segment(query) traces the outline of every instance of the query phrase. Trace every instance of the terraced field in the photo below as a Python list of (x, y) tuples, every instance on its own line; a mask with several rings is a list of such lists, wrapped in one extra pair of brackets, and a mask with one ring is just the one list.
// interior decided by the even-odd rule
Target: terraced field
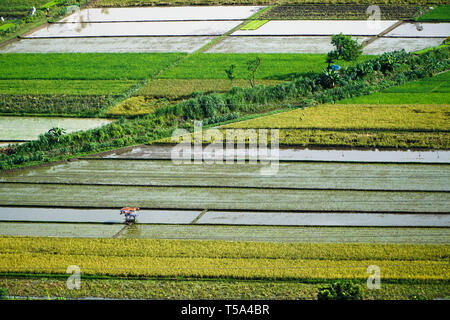
[(15, 172), (7, 172), (0, 176), (0, 183), (42, 183), (84, 185), (150, 186), (158, 186), (239, 187), (258, 188), (262, 185), (266, 188), (293, 189), (367, 190), (428, 191), (426, 190), (445, 191), (449, 190), (447, 182), (450, 177), (450, 169), (447, 165), (411, 164), (372, 164), (350, 163), (293, 162), (280, 162), (277, 175), (265, 177), (258, 175), (263, 164), (211, 164), (207, 165), (177, 164), (169, 160), (119, 160), (99, 159), (97, 160), (82, 160), (53, 166), (49, 168), (43, 167), (32, 169), (25, 169)]
[[(367, 13), (368, 5), (366, 4), (354, 4), (350, 5), (346, 4), (338, 4), (334, 3), (324, 4), (326, 1), (320, 3), (296, 5), (290, 4), (284, 4), (277, 6), (263, 15), (262, 18), (266, 19), (275, 20), (320, 20), (324, 19), (335, 20), (365, 20), (371, 15)], [(412, 5), (401, 6), (393, 5), (386, 5), (380, 4), (380, 18), (386, 20), (409, 19), (413, 17), (417, 14), (416, 6)]]
[(340, 105), (324, 105), (295, 110), (227, 125), (222, 128), (275, 128), (280, 129), (280, 144), (284, 145), (311, 146), (329, 145), (344, 146), (403, 147), (445, 149), (449, 148), (448, 123), (448, 102), (449, 102), (447, 81), (449, 76), (448, 72), (431, 78), (389, 88), (377, 93), (339, 101)]
[[(445, 7), (426, 13), (421, 24), (395, 21), (417, 14), (417, 0), (400, 0), (381, 5), (383, 19), (370, 27), (366, 22), (368, 0), (319, 1), (287, 0), (268, 8), (254, 7), (274, 4), (267, 0), (218, 1), (100, 0), (90, 5), (102, 7), (75, 13), (0, 48), (0, 114), (124, 118), (104, 128), (72, 135), (49, 134), (22, 146), (29, 154), (13, 146), (0, 149), (1, 168), (16, 168), (0, 174), (0, 284), (11, 296), (47, 296), (169, 299), (316, 299), (319, 285), (340, 279), (352, 280), (361, 286), (363, 299), (386, 299), (441, 298), (449, 296), (450, 266), (449, 177), (449, 118), (448, 73), (386, 89), (382, 92), (325, 105), (308, 103), (324, 92), (333, 98), (354, 95), (343, 86), (328, 90), (322, 83), (324, 75), (295, 83), (280, 83), (324, 70), (332, 34), (340, 31), (353, 35), (358, 42), (370, 41), (358, 61), (337, 63), (343, 68), (373, 58), (389, 49), (419, 50), (440, 44), (448, 35), (448, 24), (424, 22), (445, 16)], [(280, 129), (280, 144), (298, 149), (281, 149), (282, 158), (272, 163), (228, 162), (194, 164), (174, 162), (168, 157), (170, 146), (140, 146), (97, 155), (92, 153), (168, 137), (175, 127), (191, 128), (193, 119), (202, 119), (211, 126), (222, 123), (221, 129)], [(91, 119), (35, 118), (33, 126), (10, 117), (3, 119), (1, 140), (32, 139), (56, 125), (72, 132), (70, 121), (80, 120), (85, 130)], [(425, 64), (418, 55), (388, 72), (380, 67), (372, 74), (384, 88), (394, 81), (422, 76), (412, 59), (430, 72), (445, 70), (445, 61), (433, 63), (438, 53)], [(79, 291), (66, 289), (67, 265), (79, 265), (84, 283)], [(382, 268), (382, 290), (369, 290), (366, 285), (370, 264)], [(118, 210), (125, 206), (140, 206), (136, 224), (124, 225)], [(255, 74), (257, 88), (252, 90), (250, 61), (258, 57), (262, 61)], [(305, 92), (291, 99), (282, 99), (293, 86), (304, 86)], [(370, 147), (405, 150), (400, 154), (361, 150)], [(216, 104), (244, 97), (235, 109)], [(30, 6), (30, 0), (11, 0), (5, 4)], [(164, 5), (226, 5), (230, 6), (165, 7)], [(371, 85), (369, 77), (355, 77), (355, 82)], [(270, 176), (260, 174), (268, 165), (276, 171)], [(344, 19), (360, 21), (304, 21), (310, 19)], [(235, 65), (232, 82), (225, 70)], [(301, 150), (297, 147), (326, 147), (322, 150)], [(145, 6), (158, 7), (117, 9), (110, 7)], [(39, 163), (30, 169), (14, 167)], [(221, 94), (230, 90), (239, 93), (233, 96)], [(191, 98), (186, 105), (171, 106)], [(328, 150), (334, 146), (352, 150)], [(206, 156), (209, 151), (201, 149), (200, 154)]]
[[(383, 268), (386, 281), (407, 281), (411, 279), (422, 280), (447, 281), (449, 276), (448, 247), (436, 245), (407, 245), (323, 244), (288, 244), (210, 241), (147, 240), (67, 239), (61, 238), (56, 242), (48, 238), (15, 238), (1, 237), (1, 255), (5, 262), (0, 268), (1, 273), (11, 273), (15, 272), (57, 274), (65, 272), (68, 263), (76, 256), (79, 266), (85, 270), (85, 275), (146, 276), (172, 276), (259, 279), (337, 279), (342, 278), (365, 279), (367, 266), (376, 264)], [(133, 268), (128, 268), (132, 260)], [(41, 253), (35, 256), (36, 249)]]

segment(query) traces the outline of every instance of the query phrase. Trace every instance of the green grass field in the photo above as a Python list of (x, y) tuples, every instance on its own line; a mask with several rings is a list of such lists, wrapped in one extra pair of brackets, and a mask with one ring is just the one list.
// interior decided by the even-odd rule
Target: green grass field
[[(261, 64), (256, 74), (256, 79), (289, 80), (310, 71), (321, 72), (326, 66), (325, 59), (327, 55), (319, 54), (225, 54), (205, 53), (191, 56), (172, 68), (162, 73), (158, 78), (171, 79), (228, 79), (224, 70), (228, 68), (232, 64), (236, 65), (235, 76), (238, 79), (247, 79), (248, 75), (247, 65), (246, 62), (259, 56), (262, 60)], [(361, 61), (372, 58), (374, 56), (363, 56), (358, 60)], [(343, 66), (349, 65), (353, 63), (339, 62)]]
[(185, 54), (169, 53), (160, 54), (156, 53), (149, 54), (143, 53), (115, 53), (111, 54), (99, 53), (50, 53), (48, 54), (0, 54), (0, 64), (2, 68), (0, 79), (18, 79), (27, 80), (36, 79), (59, 80), (129, 80), (147, 79), (150, 78), (160, 71), (181, 58)]
[(428, 21), (432, 22), (439, 21), (450, 21), (450, 5), (443, 5), (437, 7), (432, 10), (429, 11), (421, 17), (418, 18), (417, 21)]
[(380, 92), (369, 95), (346, 99), (339, 101), (340, 104), (450, 104), (450, 71), (442, 74), (429, 78), (412, 82), (399, 86), (391, 87)]

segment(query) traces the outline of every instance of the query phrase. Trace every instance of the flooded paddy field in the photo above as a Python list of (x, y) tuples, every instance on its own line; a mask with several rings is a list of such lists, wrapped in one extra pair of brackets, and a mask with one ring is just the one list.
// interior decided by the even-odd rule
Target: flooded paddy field
[(82, 130), (86, 130), (100, 127), (109, 123), (113, 120), (96, 118), (89, 119), (85, 118), (81, 119), (77, 118), (38, 117), (19, 117), (7, 116), (5, 117), (0, 117), (0, 141), (18, 141), (33, 140), (37, 139), (40, 134), (44, 134), (49, 130), (54, 127), (64, 128), (67, 133)]
[(450, 165), (402, 164), (372, 164), (350, 163), (304, 162), (280, 162), (277, 174), (272, 176), (266, 176), (260, 175), (260, 170), (265, 165), (248, 163), (242, 164), (176, 164), (169, 160), (151, 160), (147, 161), (131, 160), (95, 159), (91, 160), (82, 160), (54, 165), (49, 167), (27, 168), (17, 171), (1, 173), (0, 182), (19, 183), (37, 183), (103, 185), (158, 186), (204, 186), (225, 187), (272, 188), (287, 189), (374, 190), (449, 191)]
[[(317, 227), (413, 227), (450, 228), (450, 218), (449, 214), (415, 213), (411, 214), (403, 213), (365, 213), (343, 212), (336, 213), (318, 212), (265, 212), (238, 210), (231, 211), (201, 210), (140, 210), (137, 217), (137, 223), (130, 231), (130, 237), (139, 237), (139, 226), (151, 225), (156, 227), (148, 232), (156, 232), (160, 225), (187, 226), (227, 226), (294, 226)], [(35, 207), (0, 207), (0, 221), (4, 223), (5, 234), (16, 235), (8, 226), (22, 223), (24, 224), (31, 223), (37, 225), (46, 223), (50, 225), (69, 224), (65, 231), (69, 232), (71, 223), (73, 226), (82, 225), (123, 225), (124, 219), (119, 213), (119, 209), (98, 209)], [(86, 232), (96, 232), (94, 226)], [(301, 233), (295, 236), (302, 237), (306, 235)], [(113, 227), (105, 230), (115, 230)], [(178, 237), (172, 232), (172, 237)], [(2, 231), (0, 222), (0, 235)], [(119, 231), (118, 229), (111, 237)]]
[[(255, 36), (241, 36), (237, 37), (228, 37), (209, 48), (206, 52), (221, 53), (305, 53), (326, 53), (332, 50), (333, 46), (331, 43), (331, 36), (314, 37), (304, 36)], [(354, 39), (361, 43), (370, 38), (364, 37), (355, 37)]]
[(239, 30), (234, 32), (231, 36), (244, 36), (259, 35), (272, 36), (277, 35), (281, 36), (286, 35), (308, 35), (313, 36), (326, 35), (330, 35), (342, 33), (347, 35), (362, 36), (377, 35), (379, 34), (388, 28), (393, 26), (397, 21), (393, 20), (379, 21), (372, 21), (372, 24), (365, 20), (346, 21), (332, 20), (327, 21), (315, 20), (297, 20), (295, 21), (270, 21), (259, 28), (255, 30)]
[[(401, 163), (450, 163), (450, 151), (444, 151), (426, 150), (422, 151), (414, 150), (361, 150), (319, 149), (297, 148), (289, 148), (285, 147), (279, 149), (277, 156), (280, 161), (319, 161), (342, 162)], [(213, 152), (209, 151), (204, 148), (200, 151), (192, 150), (190, 156), (178, 155), (172, 155), (173, 145), (152, 145), (148, 146), (144, 145), (111, 152), (98, 156), (102, 158), (121, 159), (145, 159), (149, 160), (154, 159), (162, 160), (179, 159), (203, 159), (213, 159)], [(223, 159), (249, 159), (249, 148), (243, 149), (224, 150)]]
[(450, 202), (450, 193), (446, 192), (366, 191), (331, 190), (277, 189), (252, 189), (237, 187), (233, 188), (189, 187), (159, 187), (149, 186), (85, 185), (37, 184), (15, 183), (0, 183), (0, 206), (29, 206), (93, 208), (120, 208), (124, 206), (135, 206), (148, 209), (247, 210), (337, 212), (356, 212), (447, 213)]
[(265, 7), (257, 6), (181, 6), (179, 7), (152, 7), (130, 8), (88, 8), (77, 12), (59, 21), (59, 23), (97, 22), (107, 22), (150, 21), (175, 20), (188, 20), (192, 21), (199, 20), (240, 20), (245, 19)]
[(377, 55), (382, 54), (389, 51), (398, 51), (404, 49), (408, 52), (412, 52), (440, 45), (446, 38), (402, 38), (398, 37), (394, 38), (381, 37), (364, 47), (363, 52), (365, 54), (370, 54)]
[(221, 35), (231, 29), (238, 25), (243, 21), (181, 21), (179, 22), (135, 22), (113, 23), (80, 23), (52, 24), (45, 28), (39, 30), (22, 38), (54, 38), (77, 37), (122, 37), (145, 36), (204, 36)]
[[(66, 223), (85, 223), (108, 224), (124, 224), (124, 218), (119, 214), (119, 210), (111, 209), (85, 209), (63, 208), (51, 208), (50, 206), (46, 208), (0, 207), (0, 221), (19, 222), (43, 222)], [(194, 210), (185, 210), (181, 211), (175, 210), (141, 210), (139, 213), (139, 223), (148, 224), (158, 224), (162, 223), (167, 224), (189, 224), (199, 216), (202, 211)]]
[(158, 52), (185, 52), (190, 53), (197, 50), (214, 39), (214, 37), (207, 36), (183, 37), (117, 37), (95, 38), (71, 38), (59, 39), (55, 38), (33, 39), (23, 39), (16, 42), (12, 42), (0, 49), (0, 52), (7, 53), (85, 53), (96, 52), (101, 53), (118, 52), (141, 52), (145, 53)]
[[(242, 36), (228, 37), (212, 46), (205, 52), (218, 53), (311, 53), (327, 53), (333, 49), (330, 36)], [(379, 55), (385, 52), (400, 50), (404, 49), (408, 52), (412, 52), (439, 45), (443, 42), (445, 38), (392, 38), (380, 37), (363, 48), (363, 54), (372, 55)], [(371, 39), (368, 37), (352, 37), (360, 43)]]
[(450, 32), (450, 23), (404, 23), (399, 26), (393, 30), (387, 33), (386, 36), (391, 37), (437, 37), (444, 38), (449, 36)]

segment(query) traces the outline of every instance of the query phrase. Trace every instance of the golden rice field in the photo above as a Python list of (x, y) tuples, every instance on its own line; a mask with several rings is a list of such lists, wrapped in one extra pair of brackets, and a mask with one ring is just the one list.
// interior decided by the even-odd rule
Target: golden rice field
[(69, 265), (78, 265), (83, 275), (108, 276), (169, 277), (177, 276), (190, 277), (261, 279), (340, 279), (367, 279), (367, 266), (376, 265), (381, 268), (384, 280), (450, 280), (450, 248), (445, 245), (418, 245), (388, 244), (378, 245), (356, 244), (316, 244), (207, 241), (160, 240), (142, 239), (86, 239), (15, 237), (0, 237), (0, 273), (18, 273), (63, 274)]
[(327, 104), (303, 109), (298, 109), (278, 114), (235, 123), (224, 126), (224, 128), (265, 128), (294, 129), (306, 128), (355, 129), (367, 129), (426, 130), (449, 130), (450, 112), (450, 105), (401, 105), (397, 106), (387, 105), (333, 105)]

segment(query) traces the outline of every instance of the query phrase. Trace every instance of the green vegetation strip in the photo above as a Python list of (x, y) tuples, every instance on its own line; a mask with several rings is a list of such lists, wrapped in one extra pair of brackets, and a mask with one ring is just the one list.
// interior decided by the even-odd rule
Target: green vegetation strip
[[(205, 281), (187, 280), (106, 280), (84, 279), (79, 290), (67, 290), (67, 279), (44, 279), (34, 278), (30, 279), (8, 278), (0, 278), (0, 287), (5, 288), (8, 295), (25, 297), (29, 296), (48, 297), (59, 297), (76, 298), (91, 297), (125, 299), (199, 299), (203, 300), (220, 299), (228, 300), (233, 299), (262, 299), (281, 300), (316, 299), (319, 288), (323, 283), (301, 283), (297, 281), (288, 282), (278, 281), (214, 280)], [(421, 298), (426, 299), (444, 298), (449, 295), (448, 282), (409, 284), (398, 283), (394, 284), (383, 282), (380, 290), (369, 290), (361, 280), (362, 298), (369, 300), (380, 300), (391, 299), (400, 300)]]
[(197, 187), (174, 187), (110, 186), (92, 185), (88, 188), (82, 185), (36, 184), (5, 183), (0, 183), (0, 205), (82, 207), (109, 208), (123, 207), (124, 203), (142, 208), (201, 209), (234, 210), (268, 210), (283, 211), (287, 210), (304, 211), (392, 212), (447, 213), (450, 200), (450, 193), (444, 192), (407, 192), (326, 190), (289, 190), (271, 189), (219, 188)]
[(240, 29), (243, 30), (255, 30), (259, 28), (263, 25), (269, 21), (267, 20), (254, 20), (252, 21)]
[(26, 238), (0, 237), (1, 273), (40, 273), (59, 274), (64, 273), (68, 265), (77, 264), (85, 275), (132, 276), (154, 277), (171, 276), (262, 279), (266, 278), (281, 279), (367, 279), (366, 269), (370, 265), (378, 265), (383, 271), (383, 278), (389, 281), (428, 280), (450, 280), (449, 247), (444, 245), (356, 244), (288, 244), (276, 243), (242, 242), (123, 239)]

